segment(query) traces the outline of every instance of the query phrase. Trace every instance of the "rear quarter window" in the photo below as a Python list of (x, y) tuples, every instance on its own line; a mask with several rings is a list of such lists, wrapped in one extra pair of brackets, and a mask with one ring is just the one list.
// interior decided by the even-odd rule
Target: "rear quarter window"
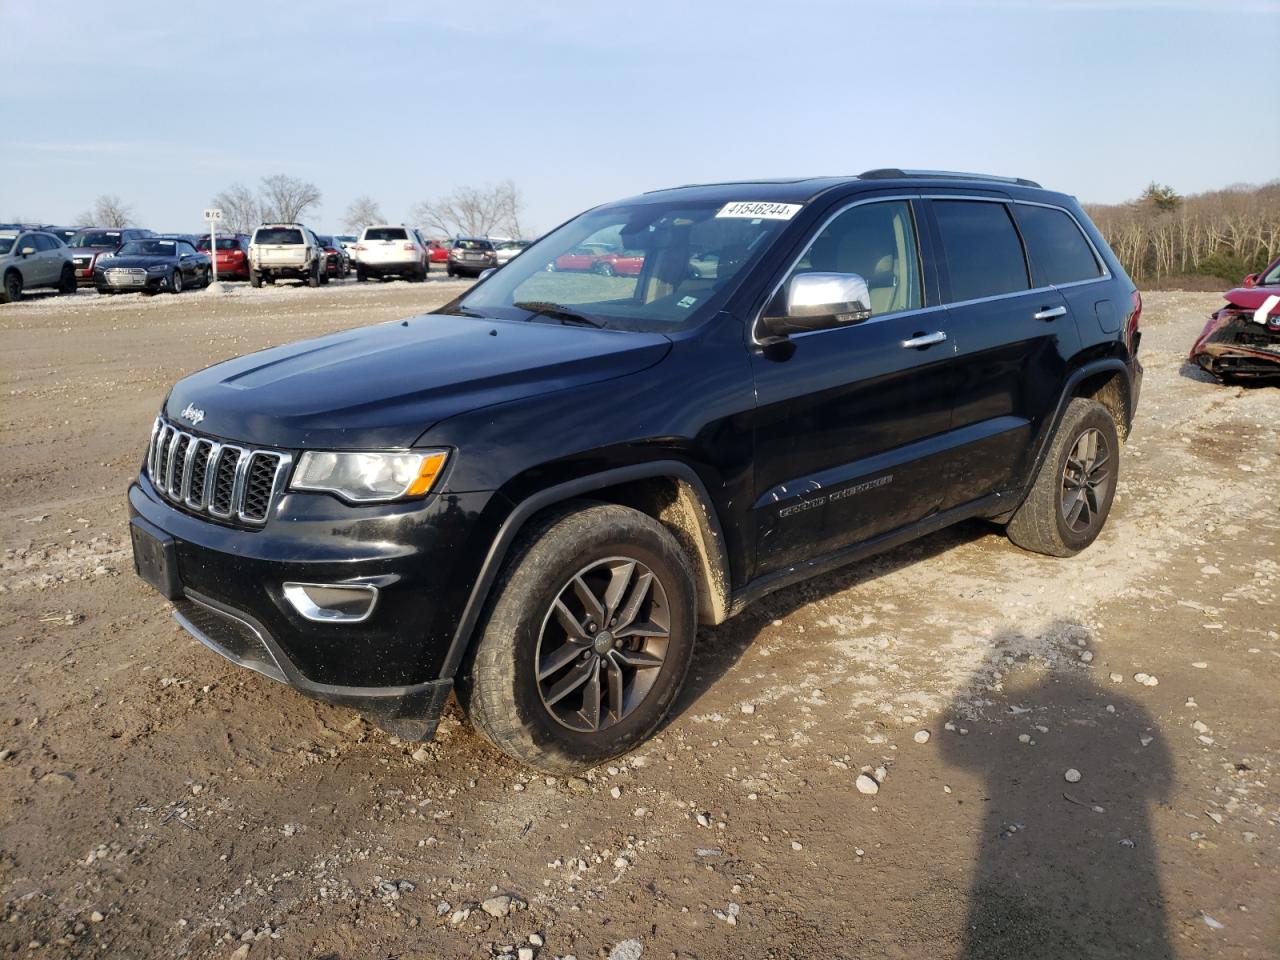
[(1065, 211), (1052, 208), (1021, 204), (1016, 207), (1016, 213), (1031, 264), (1034, 286), (1062, 284), (1098, 278), (1102, 274), (1102, 270), (1089, 244), (1076, 223)]
[(1021, 291), (1028, 288), (1028, 275), (1022, 245), (1006, 205), (1000, 202), (939, 200), (933, 202), (950, 281), (952, 303)]

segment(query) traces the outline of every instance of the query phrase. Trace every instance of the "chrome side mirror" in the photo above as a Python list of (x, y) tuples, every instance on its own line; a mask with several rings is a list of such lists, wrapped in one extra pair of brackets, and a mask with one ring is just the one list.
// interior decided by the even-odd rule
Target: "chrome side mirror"
[(807, 273), (794, 276), (767, 307), (761, 321), (764, 334), (770, 338), (784, 338), (793, 334), (855, 324), (869, 319), (872, 314), (868, 287), (863, 277), (857, 274), (831, 273)]

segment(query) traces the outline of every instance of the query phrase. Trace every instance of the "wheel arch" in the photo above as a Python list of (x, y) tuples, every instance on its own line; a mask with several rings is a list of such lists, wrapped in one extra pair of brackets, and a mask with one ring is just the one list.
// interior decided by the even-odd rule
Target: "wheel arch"
[(633, 508), (661, 522), (676, 538), (689, 557), (696, 573), (698, 621), (710, 624), (723, 623), (730, 615), (730, 572), (722, 529), (703, 481), (691, 467), (679, 461), (658, 461), (612, 469), (545, 488), (519, 501), (501, 525), (485, 557), (450, 644), (441, 673), (443, 679), (453, 679), (472, 644), (480, 616), (490, 597), (502, 567), (518, 535), (535, 516), (572, 500), (613, 503)]

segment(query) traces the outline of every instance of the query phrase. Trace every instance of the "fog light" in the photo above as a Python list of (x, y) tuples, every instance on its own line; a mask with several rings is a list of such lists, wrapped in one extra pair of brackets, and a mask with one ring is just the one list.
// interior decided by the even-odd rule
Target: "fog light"
[(354, 623), (367, 619), (373, 611), (378, 595), (378, 589), (372, 585), (354, 584), (321, 584), (289, 582), (283, 584), (284, 595), (302, 617), (312, 621)]

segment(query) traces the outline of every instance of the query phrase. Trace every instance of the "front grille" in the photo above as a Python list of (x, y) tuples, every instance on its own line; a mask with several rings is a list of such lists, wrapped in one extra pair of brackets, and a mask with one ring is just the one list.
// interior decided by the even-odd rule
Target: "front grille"
[(113, 285), (120, 286), (141, 286), (146, 284), (146, 270), (139, 268), (109, 268), (104, 271), (105, 280)]
[(272, 503), (286, 481), (292, 459), (288, 453), (248, 448), (218, 441), (183, 431), (159, 418), (154, 425), (146, 463), (147, 473), (156, 489), (168, 499), (190, 510), (223, 520), (259, 526), (267, 521)]

